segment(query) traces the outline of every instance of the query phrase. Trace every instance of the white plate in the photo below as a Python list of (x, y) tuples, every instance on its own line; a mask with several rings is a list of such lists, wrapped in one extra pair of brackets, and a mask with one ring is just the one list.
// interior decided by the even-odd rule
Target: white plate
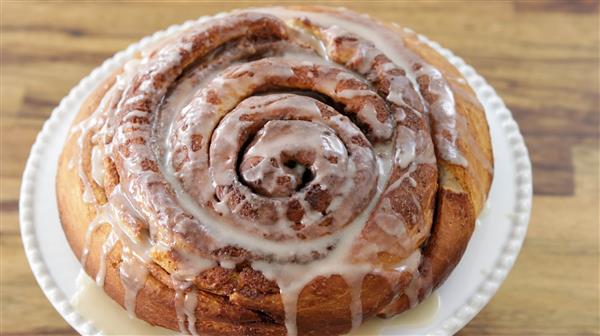
[[(383, 335), (452, 335), (466, 325), (490, 300), (513, 266), (525, 236), (530, 215), (532, 191), (531, 166), (527, 150), (517, 125), (510, 112), (492, 88), (469, 66), (449, 51), (421, 36), (421, 38), (448, 59), (463, 75), (476, 92), (485, 109), (490, 126), (496, 166), (494, 179), (488, 201), (491, 205), (478, 224), (464, 256), (449, 278), (437, 291), (440, 301), (438, 310), (426, 324), (413, 326), (390, 326), (382, 330)], [(181, 25), (176, 25), (145, 38), (107, 60), (79, 83), (61, 102), (44, 125), (33, 146), (23, 175), (20, 199), (20, 218), (22, 239), (31, 268), (40, 286), (51, 303), (72, 327), (82, 334), (101, 334), (94, 324), (76, 312), (70, 302), (76, 291), (76, 277), (81, 268), (67, 242), (60, 224), (55, 195), (55, 178), (58, 159), (70, 125), (82, 101), (99, 82), (133, 55), (135, 51), (165, 36), (190, 26), (195, 21), (189, 21)]]

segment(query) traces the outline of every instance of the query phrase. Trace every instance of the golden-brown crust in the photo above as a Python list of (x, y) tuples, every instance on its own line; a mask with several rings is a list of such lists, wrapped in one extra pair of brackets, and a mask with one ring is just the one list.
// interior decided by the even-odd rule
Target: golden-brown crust
[[(247, 266), (234, 271), (218, 267), (204, 272), (196, 281), (196, 286), (207, 290), (199, 292), (196, 312), (198, 319), (196, 327), (201, 334), (214, 335), (286, 335), (283, 308), (276, 284), (265, 279), (260, 273), (253, 271)], [(340, 276), (325, 278), (317, 278), (307, 285), (301, 293), (298, 305), (298, 325), (300, 334), (335, 335), (350, 331), (350, 292), (347, 285)], [(76, 169), (68, 169), (68, 163), (75, 153), (77, 144), (74, 136), (66, 143), (59, 161), (56, 185), (59, 211), (63, 229), (70, 245), (77, 257), (81, 258), (88, 226), (95, 217), (95, 209), (83, 201), (83, 185)], [(175, 292), (170, 286), (170, 277), (159, 265), (153, 265), (144, 287), (138, 292), (135, 308), (137, 317), (151, 324), (175, 330), (179, 329), (175, 308)], [(377, 313), (391, 298), (392, 292), (387, 281), (381, 277), (368, 276), (362, 284), (363, 316), (367, 318)], [(107, 256), (104, 291), (123, 307), (125, 291), (119, 273), (121, 258), (121, 246), (118, 242), (116, 246)], [(94, 231), (89, 242), (89, 253), (84, 268), (90, 276), (95, 277), (99, 269), (102, 245), (111, 229), (104, 224)], [(81, 121), (91, 114), (114, 80), (114, 75), (97, 88), (84, 103), (74, 123)], [(322, 325), (323, 311), (328, 313), (328, 324)], [(94, 193), (102, 194), (104, 190), (93, 184)], [(90, 167), (83, 169), (90, 175)]]
[[(431, 287), (420, 291), (418, 299), (423, 300), (429, 291), (440, 286), (459, 262), (474, 230), (477, 217), (484, 205), (493, 177), (493, 156), (489, 131), (485, 113), (474, 92), (457, 69), (445, 58), (430, 47), (422, 42), (414, 35), (407, 35), (404, 39), (405, 46), (418, 55), (427, 63), (439, 70), (450, 85), (455, 101), (456, 114), (464, 118), (466, 127), (459, 129), (458, 146), (469, 165), (465, 167), (437, 159), (440, 172), (440, 184), (437, 196), (436, 215), (429, 240), (423, 251), (426, 261), (421, 267), (421, 272), (431, 281)], [(391, 316), (409, 309), (411, 305), (406, 295), (401, 295), (381, 312), (380, 316)], [(476, 140), (475, 145), (466, 141), (467, 136)], [(388, 28), (400, 32), (398, 27), (387, 24)]]
[[(445, 168), (450, 172), (468, 195), (472, 195), (470, 200), (474, 205), (474, 212), (479, 213), (483, 206), (492, 181), (493, 173), (489, 168), (493, 168), (493, 156), (489, 128), (484, 111), (473, 90), (466, 82), (458, 70), (450, 64), (448, 60), (427, 45), (421, 42), (414, 36), (410, 36), (405, 39), (406, 46), (421, 57), (426, 62), (441, 71), (453, 92), (457, 114), (465, 118), (466, 128), (461, 130), (459, 145), (462, 154), (469, 163), (468, 167), (464, 167), (443, 163)], [(476, 140), (477, 146), (470, 145), (466, 140), (469, 136)], [(479, 147), (481, 153), (477, 153)]]
[[(478, 154), (493, 162), (488, 128), (483, 111), (470, 87), (456, 80), (463, 77), (440, 55), (410, 36), (404, 40), (407, 46), (440, 71), (450, 83), (456, 100), (456, 111), (466, 118), (466, 130), (480, 146), (482, 153), (472, 153), (469, 144), (460, 139), (459, 146), (468, 161), (475, 163), (465, 168), (442, 162), (440, 187), (437, 197), (436, 214), (430, 239), (423, 252), (428, 262), (422, 266), (422, 272), (429, 275), (434, 288), (440, 285), (460, 260), (473, 231), (475, 219), (482, 208), (493, 176), (479, 161)], [(213, 335), (285, 335), (284, 312), (277, 285), (246, 265), (239, 265), (233, 270), (216, 267), (205, 272), (194, 281), (199, 290), (196, 327), (199, 333)], [(341, 276), (316, 278), (304, 288), (299, 297), (297, 322), (299, 334), (334, 335), (347, 332), (351, 329), (350, 289)], [(67, 168), (78, 149), (75, 137), (70, 137), (60, 157), (56, 185), (60, 218), (69, 244), (77, 256), (81, 257), (88, 225), (95, 217), (95, 209), (83, 201), (83, 186), (77, 170)], [(154, 264), (144, 286), (138, 293), (135, 307), (137, 316), (151, 324), (177, 330), (178, 322), (175, 306), (175, 295), (168, 272)], [(384, 277), (368, 275), (363, 282), (361, 293), (363, 315), (366, 319), (380, 312), (392, 299), (393, 291)], [(125, 290), (120, 279), (121, 247), (119, 242), (108, 255), (104, 291), (123, 307)], [(90, 252), (84, 267), (88, 274), (95, 276), (99, 268), (102, 245), (110, 230), (108, 226), (100, 226), (92, 235), (89, 245)], [(75, 124), (92, 114), (115, 79), (117, 72), (96, 89), (85, 102), (75, 120)], [(404, 294), (385, 309), (394, 313), (409, 309), (410, 302)], [(106, 199), (102, 188), (92, 183), (93, 190), (100, 199)], [(85, 173), (90, 175), (90, 161), (83, 160)], [(325, 11), (330, 9), (302, 7), (302, 10)], [(401, 282), (407, 285), (411, 278), (405, 277)], [(327, 314), (327, 323), (323, 322), (323, 314)], [(421, 291), (420, 300), (428, 293)]]
[[(63, 229), (71, 248), (79, 259), (81, 259), (85, 242), (85, 238), (89, 223), (93, 221), (96, 213), (93, 207), (83, 201), (83, 185), (76, 169), (69, 169), (69, 161), (75, 154), (77, 143), (74, 136), (65, 143), (59, 162), (56, 183), (58, 208)], [(264, 322), (263, 317), (247, 309), (229, 303), (227, 298), (201, 291), (199, 295), (199, 304), (196, 311), (199, 317), (204, 316), (216, 317), (216, 319), (205, 321), (200, 318), (196, 326), (199, 332), (214, 335), (285, 335), (285, 326)], [(138, 293), (135, 308), (136, 315), (150, 324), (176, 330), (178, 325), (175, 307), (175, 291), (164, 284), (171, 279), (163, 276), (167, 273), (154, 264), (153, 271), (147, 278), (145, 285)], [(104, 291), (123, 307), (125, 291), (119, 273), (121, 260), (121, 246), (118, 242), (114, 249), (106, 257), (106, 277), (104, 283)], [(99, 269), (102, 245), (111, 229), (108, 225), (103, 225), (94, 231), (89, 242), (89, 254), (83, 269), (91, 276), (95, 277)], [(115, 81), (116, 73), (106, 80), (87, 98), (74, 122), (75, 125), (92, 114), (102, 98)], [(220, 269), (204, 274), (205, 279), (210, 279), (217, 283), (224, 282), (219, 273), (224, 269)], [(100, 196), (105, 191), (93, 184), (94, 193)], [(89, 162), (84, 161), (84, 171), (90, 174)]]

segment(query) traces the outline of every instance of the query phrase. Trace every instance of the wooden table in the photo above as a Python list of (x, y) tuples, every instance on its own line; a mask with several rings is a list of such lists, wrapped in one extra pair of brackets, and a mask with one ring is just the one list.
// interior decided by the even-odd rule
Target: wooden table
[[(534, 206), (529, 232), (522, 252), (512, 272), (491, 303), (459, 335), (590, 335), (599, 333), (598, 293), (599, 185), (598, 173), (599, 77), (598, 1), (548, 2), (448, 2), (419, 4), (369, 1), (353, 3), (338, 3), (384, 20), (400, 22), (450, 48), (472, 65), (494, 86), (513, 112), (525, 137), (533, 161), (534, 179)], [(1, 333), (6, 335), (53, 334), (75, 334), (45, 298), (32, 276), (23, 251), (19, 233), (18, 206), (20, 180), (30, 147), (42, 125), (53, 109), (75, 84), (108, 57), (144, 36), (175, 23), (241, 6), (229, 1), (210, 3), (135, 3), (122, 5), (97, 1), (89, 4), (38, 3), (5, 1), (2, 5), (1, 162), (1, 294), (2, 310)]]

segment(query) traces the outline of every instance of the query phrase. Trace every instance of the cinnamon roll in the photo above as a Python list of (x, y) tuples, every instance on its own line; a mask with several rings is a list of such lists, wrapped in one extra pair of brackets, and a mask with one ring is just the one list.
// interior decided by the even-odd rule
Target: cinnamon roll
[(139, 52), (99, 85), (80, 108), (61, 156), (56, 184), (60, 216), (68, 241), (86, 271), (128, 313), (152, 324), (191, 334), (226, 335), (336, 335), (346, 333), (369, 318), (393, 316), (415, 306), (443, 282), (462, 257), (489, 189), (493, 174), (493, 155), (484, 112), (474, 93), (456, 69), (410, 31), (347, 10), (316, 7), (247, 9), (204, 19)]

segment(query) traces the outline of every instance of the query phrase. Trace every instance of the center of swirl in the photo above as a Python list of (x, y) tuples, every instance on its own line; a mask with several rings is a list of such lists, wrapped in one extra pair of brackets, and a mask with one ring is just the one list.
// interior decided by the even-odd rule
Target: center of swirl
[(362, 210), (368, 202), (367, 196), (355, 198), (350, 192), (356, 185), (373, 192), (377, 179), (373, 172), (375, 160), (371, 147), (359, 128), (348, 119), (329, 106), (315, 99), (300, 95), (275, 93), (267, 95), (249, 97), (240, 103), (220, 121), (212, 136), (209, 152), (210, 160), (208, 170), (214, 189), (213, 207), (223, 220), (230, 219), (235, 226), (273, 240), (315, 238), (335, 232), (348, 223), (355, 213)]
[(335, 173), (340, 171), (346, 165), (348, 153), (343, 143), (335, 134), (334, 130), (324, 124), (298, 120), (273, 120), (266, 123), (246, 149), (240, 167), (240, 173), (244, 182), (259, 194), (272, 197), (285, 197), (290, 196), (310, 183), (316, 176), (315, 172), (320, 172), (321, 179), (332, 180), (336, 178)]

